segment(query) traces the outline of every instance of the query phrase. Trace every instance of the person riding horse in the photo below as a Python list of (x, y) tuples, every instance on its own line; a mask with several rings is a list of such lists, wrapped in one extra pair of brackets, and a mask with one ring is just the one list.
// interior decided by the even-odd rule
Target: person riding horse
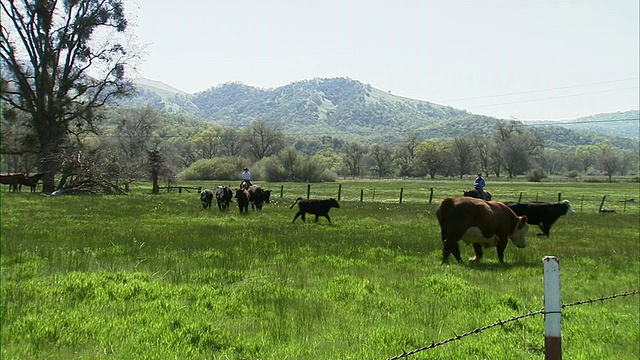
[(488, 195), (484, 188), (486, 186), (486, 182), (481, 173), (477, 173), (477, 177), (474, 181), (474, 187), (480, 196), (481, 198), (486, 200), (488, 197)]
[(250, 173), (248, 168), (245, 167), (243, 170), (242, 176), (242, 180), (240, 183), (240, 188), (248, 189), (252, 184), (251, 179), (251, 173)]

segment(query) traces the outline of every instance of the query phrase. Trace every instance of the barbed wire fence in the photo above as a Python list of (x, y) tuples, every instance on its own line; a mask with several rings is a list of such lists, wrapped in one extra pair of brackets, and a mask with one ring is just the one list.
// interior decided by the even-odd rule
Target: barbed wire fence
[[(545, 314), (545, 310), (543, 309), (537, 311), (531, 312), (513, 317), (505, 320), (499, 320), (492, 324), (477, 328), (459, 335), (454, 333), (455, 336), (438, 342), (433, 342), (426, 346), (409, 351), (404, 351), (399, 355), (386, 359), (389, 360), (395, 360), (405, 358), (418, 353), (459, 340), (471, 335), (478, 334), (489, 329), (500, 326), (529, 317), (541, 314)], [(563, 309), (569, 307), (583, 305), (612, 299), (640, 294), (640, 290), (634, 290), (626, 292), (593, 299), (588, 299), (565, 304), (560, 307)]]

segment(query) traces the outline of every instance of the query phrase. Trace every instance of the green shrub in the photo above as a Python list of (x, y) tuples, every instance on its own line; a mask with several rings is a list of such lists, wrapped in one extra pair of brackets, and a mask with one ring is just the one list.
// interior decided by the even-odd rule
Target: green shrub
[(535, 169), (531, 169), (527, 174), (527, 179), (532, 182), (539, 182), (543, 179), (548, 177), (546, 173), (543, 169), (537, 168)]
[(195, 162), (190, 166), (178, 174), (178, 177), (183, 180), (234, 180), (239, 179), (243, 169), (249, 162), (248, 160), (238, 157), (219, 157), (221, 158), (201, 159)]

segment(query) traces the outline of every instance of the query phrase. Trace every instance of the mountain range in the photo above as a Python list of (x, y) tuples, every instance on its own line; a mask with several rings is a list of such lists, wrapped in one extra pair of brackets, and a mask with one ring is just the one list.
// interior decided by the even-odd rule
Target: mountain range
[[(194, 94), (188, 94), (161, 82), (147, 79), (136, 79), (137, 95), (119, 103), (126, 106), (151, 106), (170, 113), (181, 114), (229, 127), (242, 128), (259, 119), (279, 126), (284, 133), (294, 136), (307, 137), (333, 136), (370, 143), (400, 143), (410, 135), (414, 134), (426, 139), (448, 139), (474, 133), (487, 136), (493, 135), (497, 118), (474, 114), (448, 106), (397, 96), (349, 78), (327, 78), (300, 81), (272, 89), (263, 89), (236, 82), (225, 83)], [(580, 145), (588, 145), (607, 140), (619, 148), (638, 149), (640, 110), (631, 110), (616, 113), (592, 115), (588, 117), (556, 122), (523, 123), (542, 133), (548, 143), (547, 147), (570, 148)]]

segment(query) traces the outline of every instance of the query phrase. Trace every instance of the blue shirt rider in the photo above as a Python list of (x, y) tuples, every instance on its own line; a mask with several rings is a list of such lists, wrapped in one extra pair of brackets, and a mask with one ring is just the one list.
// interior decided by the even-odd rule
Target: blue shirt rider
[(474, 181), (474, 187), (478, 192), (482, 199), (487, 199), (487, 195), (485, 191), (484, 192), (484, 188), (486, 185), (485, 179), (483, 178), (481, 173), (477, 173), (477, 177)]
[(243, 180), (241, 181), (240, 185), (242, 188), (242, 182), (246, 182), (248, 186), (250, 186), (252, 185), (251, 180), (251, 173), (250, 173), (248, 168), (245, 167), (243, 170), (242, 177)]

